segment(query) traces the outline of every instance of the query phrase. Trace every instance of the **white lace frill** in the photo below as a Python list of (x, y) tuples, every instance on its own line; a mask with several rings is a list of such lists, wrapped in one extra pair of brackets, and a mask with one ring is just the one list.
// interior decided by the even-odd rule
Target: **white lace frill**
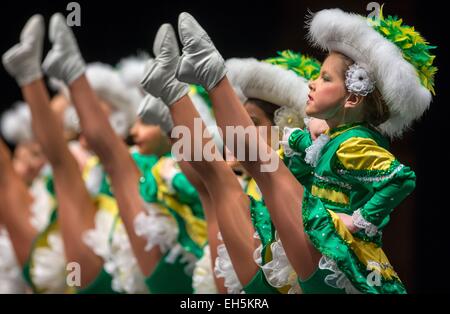
[(297, 130), (301, 130), (300, 128), (296, 128), (284, 127), (283, 132), (282, 140), (280, 141), (280, 145), (282, 146), (284, 153), (284, 154), (286, 157), (290, 157), (298, 153), (295, 152), (295, 151), (290, 148), (289, 143), (289, 139), (292, 133), (296, 131)]
[[(215, 262), (214, 273), (216, 277), (220, 278), (224, 278), (224, 286), (226, 287), (229, 294), (237, 294), (244, 293), (242, 284), (240, 282), (232, 264), (231, 259), (224, 244), (220, 244), (217, 248), (218, 255)], [(219, 231), (218, 236), (219, 240), (223, 240)]]
[(305, 158), (305, 162), (309, 164), (314, 167), (316, 167), (319, 160), (321, 156), (321, 152), (324, 146), (330, 141), (330, 137), (329, 136), (325, 134), (321, 134), (313, 143), (312, 145), (307, 148), (306, 147), (305, 154), (306, 152)]
[(195, 267), (193, 273), (193, 287), (196, 294), (217, 294), (218, 292), (215, 282), (214, 278), (214, 274), (212, 266), (211, 256), (210, 249), (209, 245), (206, 245), (203, 249), (203, 256), (196, 262)]
[(175, 246), (178, 235), (178, 228), (176, 223), (172, 217), (162, 214), (157, 204), (150, 204), (146, 203), (146, 213), (142, 212), (137, 215), (134, 222), (135, 231), (138, 236), (143, 237), (147, 240), (147, 244), (144, 250), (150, 251), (154, 246), (158, 245), (162, 253), (164, 254), (169, 250)]
[(332, 272), (332, 274), (325, 276), (325, 283), (333, 288), (342, 289), (348, 294), (360, 294), (361, 292), (357, 290), (343, 272), (339, 270), (335, 261), (323, 255), (319, 262), (319, 268), (323, 270), (328, 270)]
[[(84, 242), (93, 250), (95, 254), (103, 258), (105, 271), (112, 276), (112, 289), (117, 292), (133, 294), (136, 293), (144, 293), (148, 292), (144, 281), (145, 279), (134, 256), (128, 236), (122, 222), (119, 220), (114, 227), (115, 218), (114, 214), (105, 210), (99, 209), (96, 214), (95, 221), (95, 228), (90, 230), (86, 231), (83, 237)], [(110, 239), (112, 228), (115, 228), (112, 234), (112, 239)]]
[(32, 267), (30, 271), (33, 283), (37, 288), (45, 293), (64, 293), (66, 289), (66, 261), (62, 237), (58, 231), (55, 231), (48, 234), (47, 238), (48, 246), (36, 248), (33, 254)]
[(174, 263), (181, 255), (180, 262), (182, 263), (186, 263), (184, 270), (187, 275), (192, 276), (197, 258), (191, 253), (186, 251), (177, 241), (179, 230), (176, 222), (172, 217), (162, 213), (159, 205), (146, 203), (146, 213), (142, 212), (136, 216), (134, 224), (136, 234), (141, 237), (143, 237), (147, 240), (147, 244), (145, 250), (150, 251), (154, 246), (159, 246), (162, 254), (168, 253), (164, 260), (169, 263)]
[(104, 265), (106, 271), (113, 277), (112, 284), (113, 290), (124, 293), (132, 294), (143, 293), (148, 293), (148, 290), (145, 284), (145, 277), (142, 273), (136, 258), (135, 258), (128, 235), (122, 222), (120, 221), (115, 227), (110, 248), (110, 254)]
[(6, 230), (0, 227), (0, 294), (16, 294), (25, 293), (25, 283), (22, 278), (21, 272), (21, 268), (18, 262), (11, 242), (8, 234)]
[(53, 202), (52, 198), (47, 190), (45, 182), (43, 178), (36, 178), (30, 188), (30, 192), (33, 197), (33, 203), (31, 207), (31, 215), (30, 222), (33, 227), (39, 232), (43, 230), (48, 224), (53, 207)]
[(357, 227), (361, 229), (364, 229), (367, 236), (372, 237), (378, 234), (378, 228), (373, 224), (369, 222), (362, 216), (360, 208), (353, 213), (352, 218), (353, 224)]
[[(287, 286), (291, 287), (288, 292), (290, 294), (298, 294), (302, 292), (298, 282), (296, 273), (289, 262), (282, 244), (276, 233), (276, 241), (271, 244), (270, 247), (272, 254), (272, 260), (263, 265), (262, 264), (262, 243), (254, 252), (254, 260), (262, 270), (268, 283), (273, 287), (278, 289)], [(254, 237), (259, 239), (258, 233), (255, 233)]]

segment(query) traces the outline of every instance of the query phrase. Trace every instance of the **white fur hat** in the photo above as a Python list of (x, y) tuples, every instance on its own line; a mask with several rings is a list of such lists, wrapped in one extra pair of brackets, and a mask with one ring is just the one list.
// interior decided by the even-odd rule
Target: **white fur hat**
[(146, 53), (142, 53), (137, 56), (132, 56), (125, 58), (121, 59), (117, 66), (118, 71), (121, 77), (127, 86), (132, 87), (136, 87), (140, 88), (140, 81), (141, 81), (145, 71), (145, 66), (148, 61), (152, 60)]
[[(111, 105), (113, 112), (110, 116), (110, 121), (116, 133), (122, 136), (126, 136), (129, 128), (131, 127), (137, 118), (137, 108), (140, 102), (143, 97), (137, 88), (127, 86), (117, 71), (111, 66), (107, 64), (96, 62), (87, 65), (86, 74), (87, 79), (98, 97)], [(71, 124), (65, 126), (73, 129), (78, 120), (75, 111), (69, 107), (66, 116), (65, 123)], [(51, 85), (62, 92), (70, 99), (69, 89), (60, 81), (51, 80)]]
[[(327, 51), (336, 51), (342, 53), (357, 62), (365, 65), (375, 80), (376, 84), (390, 110), (390, 119), (379, 126), (380, 131), (391, 138), (400, 136), (410, 126), (412, 122), (420, 117), (429, 106), (432, 96), (433, 86), (433, 76), (436, 69), (431, 65), (434, 57), (428, 54), (428, 50), (433, 48), (426, 45), (425, 40), (409, 26), (401, 26), (402, 21), (391, 17), (384, 19), (381, 12), (379, 24), (360, 15), (344, 12), (339, 9), (329, 9), (320, 11), (314, 14), (307, 23), (309, 30), (308, 36), (313, 45)], [(418, 66), (410, 49), (417, 44), (421, 44), (422, 53), (427, 59), (427, 63)], [(393, 37), (395, 32), (404, 34), (403, 39)], [(425, 74), (420, 72), (417, 68), (423, 69), (424, 65), (428, 70)], [(405, 46), (405, 37), (408, 41)]]
[(244, 102), (249, 98), (254, 98), (263, 100), (274, 104), (281, 107), (275, 113), (275, 123), (282, 128), (286, 126), (293, 127), (303, 127), (304, 111), (308, 97), (309, 89), (307, 80), (291, 71), (276, 65), (250, 58), (244, 59), (233, 58), (226, 61), (226, 66), (228, 70), (227, 76), (241, 101)]
[(21, 101), (19, 101), (14, 104), (12, 108), (8, 110), (2, 115), (0, 123), (1, 127), (1, 132), (3, 136), (9, 143), (14, 144), (19, 144), (33, 139), (33, 135), (31, 123), (31, 113), (27, 104)]

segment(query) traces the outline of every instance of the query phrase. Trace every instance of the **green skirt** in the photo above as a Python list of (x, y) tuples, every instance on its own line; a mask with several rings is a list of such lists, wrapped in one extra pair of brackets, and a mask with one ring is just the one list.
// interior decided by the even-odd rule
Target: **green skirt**
[(185, 273), (186, 262), (182, 262), (180, 261), (182, 257), (178, 257), (174, 263), (169, 263), (166, 259), (169, 253), (168, 251), (161, 259), (153, 272), (145, 281), (145, 282), (151, 294), (193, 294), (192, 277)]

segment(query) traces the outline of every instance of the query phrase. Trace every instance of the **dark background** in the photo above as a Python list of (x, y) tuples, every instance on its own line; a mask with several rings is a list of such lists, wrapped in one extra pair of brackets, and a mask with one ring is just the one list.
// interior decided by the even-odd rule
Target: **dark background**
[[(169, 22), (176, 27), (178, 14), (183, 11), (189, 11), (207, 31), (224, 58), (237, 57), (267, 58), (275, 55), (278, 50), (290, 49), (315, 56), (321, 60), (323, 55), (308, 46), (305, 40), (304, 18), (308, 8), (313, 11), (335, 7), (367, 15), (366, 5), (371, 1), (313, 1), (309, 0), (257, 1), (170, 1), (166, 0), (152, 1), (78, 1), (81, 6), (81, 26), (73, 29), (86, 62), (100, 61), (115, 64), (122, 58), (140, 51), (150, 51), (155, 33), (162, 23)], [(448, 184), (446, 147), (448, 142), (444, 131), (446, 115), (446, 100), (449, 92), (445, 75), (448, 75), (448, 33), (446, 10), (443, 4), (436, 1), (406, 1), (394, 0), (385, 2), (384, 13), (401, 16), (406, 24), (415, 26), (430, 43), (439, 47), (434, 52), (437, 56), (435, 62), (439, 69), (436, 79), (436, 94), (430, 108), (420, 121), (400, 140), (393, 142), (392, 150), (399, 160), (415, 169), (417, 176), (417, 186), (413, 194), (398, 207), (392, 216), (392, 220), (385, 232), (384, 243), (385, 250), (410, 293), (450, 292), (450, 272), (448, 262), (450, 247), (448, 234), (450, 227), (447, 199), (450, 195)], [(58, 10), (67, 16), (66, 6), (71, 1), (1, 1), (0, 6), (1, 54), (18, 41), (21, 29), (31, 14), (42, 13), (47, 22), (52, 14)], [(0, 111), (4, 110), (21, 97), (20, 91), (15, 82), (1, 66), (0, 73), (1, 92)], [(48, 41), (44, 50), (50, 49)]]

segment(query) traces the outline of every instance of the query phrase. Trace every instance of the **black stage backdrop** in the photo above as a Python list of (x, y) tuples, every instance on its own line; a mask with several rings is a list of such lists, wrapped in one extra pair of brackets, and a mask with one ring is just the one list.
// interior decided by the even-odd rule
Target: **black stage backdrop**
[[(322, 60), (323, 55), (309, 47), (305, 39), (304, 18), (309, 8), (313, 12), (321, 9), (337, 7), (365, 15), (369, 13), (366, 7), (370, 1), (351, 0), (347, 1), (330, 0), (326, 1), (299, 0), (247, 1), (152, 1), (92, 1), (78, 1), (81, 7), (81, 26), (73, 29), (86, 62), (98, 61), (115, 64), (122, 58), (140, 51), (151, 52), (152, 42), (157, 29), (162, 23), (169, 22), (176, 27), (178, 14), (183, 11), (190, 12), (207, 31), (224, 58), (237, 57), (247, 57), (266, 58), (275, 55), (278, 50), (290, 49), (315, 56)], [(448, 144), (444, 130), (445, 109), (449, 91), (445, 77), (448, 72), (448, 37), (446, 23), (448, 19), (444, 5), (436, 1), (412, 1), (394, 0), (385, 2), (384, 14), (396, 14), (403, 18), (406, 24), (415, 26), (430, 43), (438, 46), (436, 62), (439, 69), (436, 79), (436, 95), (429, 110), (405, 137), (392, 143), (392, 150), (399, 160), (415, 169), (418, 178), (415, 192), (393, 213), (391, 222), (385, 232), (384, 245), (386, 252), (410, 293), (449, 292), (450, 270), (447, 265), (450, 249), (448, 238), (449, 218), (449, 208), (446, 197), (448, 182), (445, 148)], [(0, 1), (1, 54), (18, 41), (20, 31), (27, 19), (34, 13), (42, 13), (47, 21), (56, 10), (68, 15), (67, 5), (70, 1), (15, 1)], [(0, 71), (1, 92), (0, 111), (4, 110), (21, 97), (20, 92), (16, 84), (2, 67)], [(47, 39), (46, 50), (50, 47)]]

